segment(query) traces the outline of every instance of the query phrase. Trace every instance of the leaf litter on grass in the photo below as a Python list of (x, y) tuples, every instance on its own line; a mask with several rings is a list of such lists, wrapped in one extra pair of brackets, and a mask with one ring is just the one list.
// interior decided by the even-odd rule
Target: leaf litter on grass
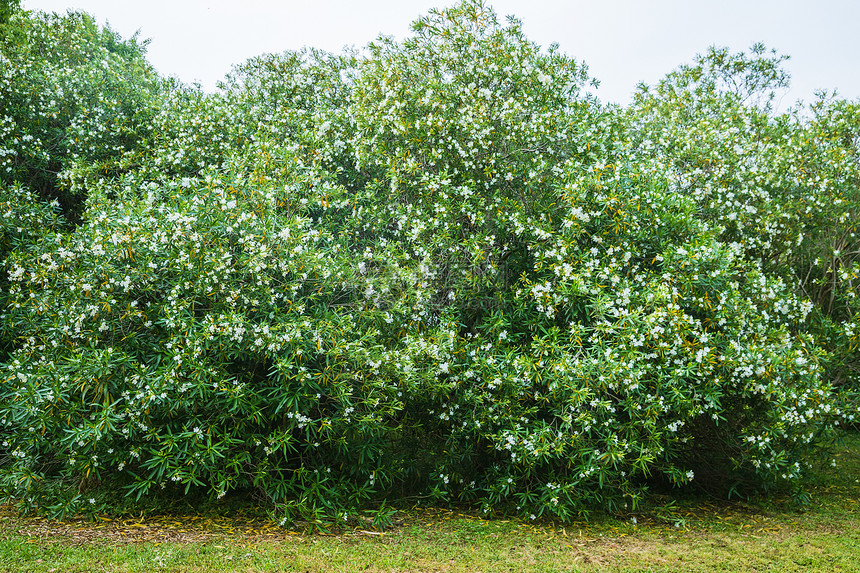
[(9, 540), (17, 536), (30, 546), (125, 546), (131, 544), (172, 547), (181, 546), (221, 548), (254, 547), (258, 552), (305, 560), (310, 571), (346, 571), (347, 565), (315, 560), (320, 548), (345, 553), (371, 571), (474, 571), (524, 568), (537, 571), (625, 571), (646, 567), (675, 571), (753, 570), (779, 563), (775, 571), (825, 570), (860, 570), (860, 564), (846, 548), (860, 542), (860, 476), (858, 458), (860, 439), (852, 438), (846, 450), (838, 452), (839, 470), (827, 470), (812, 488), (813, 502), (804, 510), (793, 506), (789, 497), (775, 497), (762, 501), (673, 500), (656, 497), (649, 509), (565, 524), (486, 517), (464, 510), (416, 507), (399, 511), (392, 528), (379, 532), (360, 520), (332, 535), (313, 534), (281, 528), (254, 512), (234, 511), (229, 515), (178, 514), (100, 517), (95, 522), (77, 519), (60, 522), (36, 517), (18, 518), (11, 506), (0, 506), (0, 539)]

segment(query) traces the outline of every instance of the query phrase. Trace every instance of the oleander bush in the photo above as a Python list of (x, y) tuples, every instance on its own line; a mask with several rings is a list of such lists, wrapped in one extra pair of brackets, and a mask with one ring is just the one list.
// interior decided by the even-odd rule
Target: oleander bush
[(73, 166), (95, 172), (99, 177), (110, 177), (120, 172), (151, 135), (151, 117), (159, 103), (157, 75), (145, 59), (145, 43), (133, 38), (125, 40), (109, 29), (99, 27), (91, 16), (83, 13), (55, 14), (19, 12), (13, 12), (0, 41), (0, 181), (9, 184), (16, 181), (46, 201), (57, 200), (67, 220), (75, 222), (82, 214), (85, 190), (73, 188)]
[[(28, 253), (28, 257), (38, 250), (38, 241), (46, 231), (59, 229), (65, 226), (65, 221), (59, 213), (59, 208), (55, 201), (49, 203), (42, 201), (32, 191), (19, 185), (8, 185), (0, 182), (0, 261), (4, 261), (12, 253)], [(0, 361), (4, 362), (14, 347), (19, 334), (12, 321), (7, 320), (8, 316), (5, 310), (10, 284), (8, 273), (4, 272), (0, 277), (0, 300), (4, 308), (0, 312)]]
[(826, 376), (845, 392), (846, 407), (856, 411), (860, 406), (860, 302), (857, 295), (860, 284), (860, 106), (855, 102), (844, 101), (822, 92), (814, 103), (776, 116), (771, 108), (781, 89), (788, 85), (788, 76), (781, 66), (787, 58), (766, 50), (762, 45), (754, 45), (748, 54), (713, 48), (690, 65), (682, 66), (655, 86), (642, 86), (628, 112), (631, 129), (629, 142), (632, 152), (671, 178), (677, 191), (691, 196), (699, 206), (699, 215), (719, 229), (721, 242), (738, 245), (768, 275), (780, 277), (797, 293), (815, 304), (808, 329), (830, 353)]
[[(843, 250), (837, 279), (812, 258), (832, 237), (834, 219), (847, 245), (853, 240), (850, 160), (857, 147), (853, 104), (821, 101), (810, 116), (776, 116), (763, 99), (754, 102), (676, 82), (671, 93), (643, 94), (629, 110), (604, 105), (586, 93), (591, 81), (584, 64), (529, 42), (515, 18), (503, 23), (481, 1), (469, 0), (418, 19), (406, 41), (381, 38), (362, 51), (333, 55), (313, 50), (257, 57), (234, 69), (214, 95), (174, 82), (156, 81), (134, 145), (104, 156), (117, 168), (99, 171), (92, 156), (70, 160), (60, 179), (84, 199), (79, 224), (68, 227), (33, 182), (31, 165), (21, 158), (3, 188), (5, 261), (3, 331), (7, 345), (0, 386), (0, 489), (23, 510), (59, 515), (100, 511), (118, 495), (212, 495), (252, 491), (279, 521), (348, 521), (371, 506), (384, 524), (386, 501), (415, 498), (562, 520), (638, 506), (649, 486), (697, 487), (721, 496), (802, 487), (805, 470), (852, 411), (845, 395), (854, 351), (837, 352), (838, 341), (852, 339), (854, 253)], [(806, 189), (785, 183), (802, 157), (844, 200), (798, 223)], [(744, 85), (755, 91), (780, 79), (778, 62), (762, 55)], [(724, 128), (704, 128), (703, 114), (738, 120), (737, 146), (762, 147), (757, 157), (733, 148)], [(763, 166), (785, 163), (772, 188), (792, 198), (749, 186)], [(18, 12), (10, 22), (26, 30), (47, 17)], [(833, 293), (833, 307), (823, 311), (822, 295), (815, 287)], [(72, 13), (56, 22), (92, 21)], [(812, 269), (806, 283), (796, 282), (802, 268)]]

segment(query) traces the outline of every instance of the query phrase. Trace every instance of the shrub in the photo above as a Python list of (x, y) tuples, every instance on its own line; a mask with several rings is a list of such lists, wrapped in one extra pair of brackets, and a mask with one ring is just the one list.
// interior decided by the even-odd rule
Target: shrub
[(135, 39), (123, 40), (111, 30), (99, 28), (92, 17), (83, 13), (47, 14), (18, 11), (11, 16), (0, 43), (0, 181), (9, 184), (18, 183), (35, 193), (44, 201), (57, 200), (67, 219), (73, 221), (82, 214), (83, 190), (70, 188), (69, 171), (73, 165), (82, 164), (102, 177), (115, 175), (127, 160), (150, 135), (150, 118), (158, 89), (154, 72), (144, 57), (145, 43)]
[[(180, 89), (162, 94), (177, 111), (176, 124), (118, 175), (92, 182), (84, 220), (75, 230), (47, 230), (7, 257), (10, 302), (6, 322), (19, 334), (0, 391), (0, 419), (7, 456), (0, 466), (0, 488), (27, 510), (44, 509), (56, 515), (100, 507), (92, 488), (99, 481), (138, 497), (160, 487), (218, 495), (254, 488), (281, 520), (342, 521), (370, 502), (410, 495), (469, 503), (482, 508), (569, 520), (592, 510), (637, 506), (648, 483), (697, 484), (711, 492), (746, 492), (801, 484), (805, 465), (841, 414), (822, 370), (828, 356), (806, 332), (811, 305), (755, 259), (747, 243), (726, 239), (727, 228), (701, 214), (698, 194), (712, 191), (706, 178), (678, 193), (676, 173), (663, 156), (631, 152), (628, 138), (650, 130), (581, 93), (589, 80), (584, 65), (527, 41), (517, 20), (502, 25), (482, 2), (468, 1), (417, 20), (412, 37), (401, 43), (382, 37), (362, 57), (311, 52), (262, 57), (236, 69), (218, 97)], [(220, 140), (214, 137), (215, 117), (227, 120)]]
[(827, 377), (848, 393), (846, 412), (857, 411), (856, 395), (860, 389), (860, 347), (857, 298), (860, 167), (858, 144), (860, 121), (856, 104), (826, 96), (809, 105), (776, 116), (771, 106), (779, 89), (787, 87), (789, 78), (781, 66), (786, 59), (757, 45), (747, 54), (731, 54), (725, 49), (712, 48), (691, 65), (680, 67), (655, 86), (642, 86), (633, 105), (626, 112), (630, 121), (629, 144), (636, 161), (668, 174), (678, 192), (689, 194), (699, 206), (698, 216), (718, 227), (723, 243), (736, 244), (769, 275), (779, 277), (798, 294), (814, 302), (811, 322), (803, 328), (818, 338), (830, 354), (826, 363)]
[(7, 487), (27, 492), (24, 502), (66, 511), (84, 498), (55, 498), (71, 481), (121, 478), (129, 493), (139, 497), (152, 488), (177, 483), (186, 489), (203, 485), (215, 494), (256, 486), (273, 501), (306, 498), (329, 509), (366, 496), (379, 462), (376, 454), (387, 434), (388, 412), (396, 406), (396, 383), (371, 368), (372, 358), (398, 352), (374, 334), (375, 320), (355, 313), (351, 281), (356, 269), (344, 264), (339, 241), (300, 213), (275, 215), (275, 193), (235, 187), (235, 181), (212, 178), (207, 186), (160, 190), (161, 202), (117, 202), (88, 212), (87, 222), (70, 235), (47, 236), (37, 257), (13, 256), (8, 266), (14, 285), (9, 320), (20, 329), (22, 342), (8, 366), (9, 380), (4, 388), (2, 423), (13, 432), (5, 446), (19, 458), (5, 477)]

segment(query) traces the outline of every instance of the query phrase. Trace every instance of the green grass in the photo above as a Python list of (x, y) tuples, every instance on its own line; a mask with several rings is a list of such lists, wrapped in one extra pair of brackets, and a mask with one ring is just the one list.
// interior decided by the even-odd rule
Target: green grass
[(852, 434), (835, 455), (838, 469), (820, 472), (811, 489), (812, 501), (802, 512), (784, 498), (732, 504), (683, 499), (647, 512), (607, 517), (563, 527), (545, 523), (527, 523), (501, 519), (489, 520), (439, 509), (405, 511), (398, 514), (398, 526), (382, 534), (359, 528), (337, 535), (310, 535), (282, 530), (249, 517), (230, 519), (215, 516), (195, 515), (104, 520), (96, 524), (74, 521), (61, 524), (39, 519), (17, 517), (7, 508), (0, 517), (0, 571), (7, 572), (229, 572), (499, 572), (756, 571), (860, 571), (860, 435)]

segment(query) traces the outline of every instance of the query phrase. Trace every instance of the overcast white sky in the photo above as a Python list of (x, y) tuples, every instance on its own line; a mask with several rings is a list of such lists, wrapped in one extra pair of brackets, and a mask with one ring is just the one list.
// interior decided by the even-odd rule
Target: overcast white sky
[[(783, 108), (798, 99), (810, 101), (816, 89), (837, 89), (841, 97), (860, 99), (860, 0), (613, 0), (488, 0), (500, 16), (512, 14), (523, 20), (526, 36), (545, 47), (555, 41), (566, 54), (586, 63), (602, 84), (597, 93), (602, 100), (626, 104), (639, 81), (653, 83), (712, 44), (740, 51), (759, 41), (792, 57), (787, 66), (792, 76), (792, 89), (782, 100)], [(149, 60), (163, 74), (176, 76), (186, 82), (198, 81), (208, 90), (235, 64), (262, 53), (297, 49), (310, 46), (337, 52), (347, 45), (362, 46), (382, 34), (403, 38), (409, 31), (409, 23), (430, 8), (451, 5), (453, 0), (159, 0), (22, 0), (24, 9), (65, 12), (69, 8), (88, 12), (126, 37), (139, 30), (143, 38), (150, 38)]]

